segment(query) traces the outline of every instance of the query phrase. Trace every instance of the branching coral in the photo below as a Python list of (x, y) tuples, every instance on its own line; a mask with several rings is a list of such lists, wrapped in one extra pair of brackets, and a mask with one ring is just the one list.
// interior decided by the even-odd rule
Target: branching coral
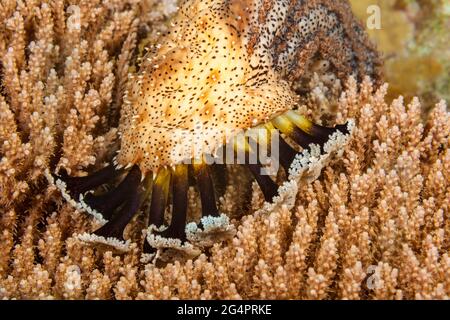
[[(330, 161), (314, 183), (299, 184), (292, 209), (282, 205), (264, 211), (264, 195), (238, 167), (227, 171), (229, 184), (219, 202), (220, 210), (228, 215), (237, 232), (231, 240), (217, 244), (194, 260), (178, 261), (163, 265), (144, 264), (140, 263), (143, 235), (135, 231), (144, 229), (147, 221), (138, 213), (124, 231), (130, 241), (128, 254), (119, 255), (83, 245), (71, 234), (92, 230), (91, 220), (63, 200), (53, 187), (48, 185), (42, 174), (49, 165), (59, 166), (76, 175), (83, 175), (87, 165), (103, 168), (115, 141), (118, 109), (141, 28), (153, 30), (150, 35), (165, 29), (164, 16), (172, 12), (172, 1), (154, 8), (151, 0), (143, 4), (132, 1), (74, 2), (70, 8), (57, 1), (29, 8), (7, 1), (2, 3), (0, 33), (1, 89), (0, 100), (0, 192), (0, 298), (32, 299), (228, 299), (232, 298), (321, 299), (448, 299), (450, 295), (450, 218), (450, 116), (443, 101), (434, 107), (424, 124), (418, 99), (407, 103), (400, 97), (390, 104), (385, 101), (387, 86), (374, 87), (368, 78), (361, 83), (351, 78), (344, 88), (337, 82), (331, 86), (316, 73), (309, 82), (302, 109), (316, 122), (331, 125), (355, 118), (354, 135), (341, 156)], [(188, 219), (198, 221), (201, 211), (197, 189), (188, 188)], [(26, 30), (40, 30), (31, 36)], [(340, 99), (332, 98), (342, 90)]]

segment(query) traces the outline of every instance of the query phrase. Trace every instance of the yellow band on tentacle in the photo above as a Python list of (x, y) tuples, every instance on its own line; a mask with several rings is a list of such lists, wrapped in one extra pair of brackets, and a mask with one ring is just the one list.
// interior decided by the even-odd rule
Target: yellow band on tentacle
[(239, 151), (250, 152), (250, 145), (249, 145), (247, 137), (244, 135), (238, 135), (233, 138), (233, 143), (234, 149), (237, 153)]
[(188, 166), (184, 164), (179, 164), (178, 166), (177, 164), (173, 170), (174, 177), (175, 176), (181, 178), (187, 176), (188, 170)]
[(311, 134), (311, 129), (313, 125), (313, 123), (305, 117), (296, 112), (292, 110), (289, 110), (284, 114), (287, 118), (289, 120), (306, 133)]
[(295, 128), (295, 125), (290, 121), (288, 117), (284, 115), (280, 115), (272, 120), (273, 125), (278, 129), (284, 134), (288, 135), (292, 134)]
[(194, 158), (192, 161), (192, 167), (194, 170), (194, 172), (197, 172), (206, 166), (207, 164), (204, 158), (204, 156), (201, 156), (201, 158)]
[(171, 177), (171, 170), (169, 169), (164, 168), (160, 169), (155, 179), (154, 184), (154, 185), (159, 187), (162, 191), (164, 195), (168, 195)]

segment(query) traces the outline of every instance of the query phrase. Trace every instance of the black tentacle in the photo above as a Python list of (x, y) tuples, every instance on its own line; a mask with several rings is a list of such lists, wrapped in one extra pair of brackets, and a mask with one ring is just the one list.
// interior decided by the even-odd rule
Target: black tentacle
[(120, 170), (116, 170), (114, 166), (110, 164), (104, 168), (90, 175), (82, 177), (72, 177), (68, 175), (65, 171), (59, 176), (56, 175), (55, 178), (60, 180), (66, 184), (66, 191), (76, 200), (78, 201), (79, 195), (96, 188), (119, 176), (123, 172)]
[(172, 238), (179, 239), (184, 242), (186, 238), (185, 228), (186, 224), (188, 200), (187, 196), (188, 190), (188, 171), (186, 165), (178, 165), (173, 176), (172, 193), (172, 198), (173, 202), (171, 222), (168, 228), (159, 234), (162, 236), (168, 238)]
[(117, 214), (113, 215), (112, 219), (99, 229), (94, 232), (94, 234), (106, 238), (112, 237), (123, 241), (123, 232), (126, 226), (130, 221), (139, 209), (141, 202), (141, 195), (138, 189), (141, 178), (141, 174), (138, 166), (134, 166), (130, 171), (124, 181), (128, 188), (123, 190), (123, 197), (126, 201)]
[(212, 179), (207, 165), (202, 163), (203, 164), (194, 164), (193, 166), (198, 188), (200, 193), (202, 208), (202, 217), (211, 216), (215, 217), (219, 216), (219, 212), (216, 203), (214, 187)]

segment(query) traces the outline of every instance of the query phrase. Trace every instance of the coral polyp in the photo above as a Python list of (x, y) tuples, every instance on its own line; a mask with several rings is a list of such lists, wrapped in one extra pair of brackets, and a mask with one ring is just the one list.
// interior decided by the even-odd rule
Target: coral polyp
[[(145, 202), (149, 202), (146, 211), (148, 223), (143, 259), (170, 257), (177, 254), (186, 257), (198, 256), (202, 248), (233, 235), (234, 229), (228, 216), (218, 210), (214, 174), (207, 157), (222, 159), (223, 150), (231, 145), (233, 155), (242, 152), (247, 159), (254, 155), (255, 161), (243, 163), (256, 180), (266, 200), (262, 213), (282, 204), (292, 207), (297, 184), (316, 179), (329, 158), (341, 152), (351, 133), (352, 121), (331, 128), (314, 124), (299, 109), (303, 83), (315, 72), (331, 83), (353, 76), (359, 80), (368, 75), (376, 81), (380, 80), (378, 55), (369, 42), (346, 2), (318, 1), (194, 0), (183, 3), (167, 32), (142, 60), (139, 73), (130, 76), (121, 113), (119, 131), (121, 146), (111, 164), (102, 170), (87, 177), (72, 177), (60, 174), (47, 174), (48, 178), (61, 190), (65, 198), (76, 207), (94, 216), (101, 227), (92, 233), (79, 235), (78, 239), (84, 242), (113, 248), (121, 252), (129, 250), (129, 241), (123, 238), (124, 229)], [(274, 132), (280, 135), (276, 148), (285, 179), (276, 179), (276, 172), (271, 175), (262, 173), (265, 165), (259, 157), (258, 148), (268, 148)], [(201, 202), (202, 216), (198, 222), (188, 221), (188, 189), (191, 184), (196, 186)], [(252, 141), (251, 132), (267, 138)], [(106, 193), (100, 186), (110, 185)]]

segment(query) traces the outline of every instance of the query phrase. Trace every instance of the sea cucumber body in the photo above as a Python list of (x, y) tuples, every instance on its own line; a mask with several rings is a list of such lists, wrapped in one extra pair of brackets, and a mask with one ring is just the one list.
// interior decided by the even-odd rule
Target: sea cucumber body
[(212, 154), (232, 136), (243, 130), (256, 126), (295, 106), (297, 95), (291, 88), (293, 81), (298, 81), (308, 74), (308, 69), (317, 61), (327, 60), (339, 78), (353, 74), (359, 77), (376, 73), (376, 55), (365, 38), (361, 28), (354, 19), (347, 4), (334, 5), (334, 1), (287, 1), (196, 0), (184, 2), (172, 23), (172, 28), (159, 44), (152, 49), (143, 61), (139, 74), (130, 83), (121, 116), (120, 130), (123, 142), (116, 161), (121, 165), (138, 164), (142, 172), (156, 171), (163, 166), (171, 166), (196, 157), (198, 152)]

